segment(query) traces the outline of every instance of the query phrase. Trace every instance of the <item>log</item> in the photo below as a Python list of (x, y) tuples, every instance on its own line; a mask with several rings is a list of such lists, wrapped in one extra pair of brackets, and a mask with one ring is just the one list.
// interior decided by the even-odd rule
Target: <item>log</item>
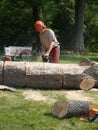
[(17, 90), (14, 88), (3, 85), (0, 85), (0, 90), (5, 90), (12, 91), (13, 92)]
[(0, 66), (0, 70), (1, 80), (0, 84), (3, 84), (8, 86), (17, 87), (26, 87), (31, 88), (54, 89), (80, 89), (87, 90), (93, 88), (95, 84), (95, 81), (91, 75), (86, 73), (86, 70), (89, 69), (89, 66), (80, 66), (77, 64), (55, 64), (51, 63), (35, 62), (22, 62), (8, 61), (4, 61), (6, 62), (1, 62)]
[(87, 74), (83, 72), (87, 70), (85, 69), (89, 69), (89, 66), (81, 66), (74, 64), (68, 64), (64, 65), (65, 64), (61, 65), (63, 70), (63, 88), (66, 89), (77, 89), (88, 90), (94, 87), (95, 85), (95, 81), (92, 76), (89, 75)]
[(94, 64), (94, 65), (88, 68), (84, 71), (84, 73), (92, 77), (93, 77), (93, 78), (95, 81), (95, 85), (94, 86), (98, 88), (98, 64)]
[(84, 90), (88, 90), (94, 87), (95, 86), (95, 82), (93, 78), (90, 76), (86, 76), (82, 78), (84, 79), (82, 81), (81, 79), (80, 85), (80, 89)]
[(95, 62), (90, 60), (91, 59), (85, 59), (81, 61), (80, 61), (79, 65), (82, 66), (91, 66), (95, 64)]
[(25, 62), (14, 62), (8, 61), (7, 63), (7, 60), (4, 64), (4, 68), (3, 72), (4, 70), (3, 74), (4, 72), (3, 76), (4, 74), (3, 80), (3, 84), (9, 86), (18, 87), (22, 87), (26, 86), (26, 79), (25, 81), (26, 75), (26, 69)]
[(77, 89), (88, 90), (94, 87), (95, 83), (94, 79), (90, 76), (83, 73), (79, 74), (75, 74), (73, 75), (69, 74), (65, 74), (64, 77), (64, 83), (63, 88), (68, 89)]
[(53, 64), (37, 63), (33, 63), (27, 62), (26, 65), (26, 71), (27, 87), (39, 88), (50, 89), (48, 88), (53, 89), (60, 89), (62, 85), (62, 78), (61, 74), (62, 76), (62, 70), (61, 72), (62, 68), (61, 67), (56, 65), (57, 64)]
[(51, 111), (53, 116), (55, 116), (59, 118), (67, 118), (75, 116), (75, 117), (79, 116), (78, 117), (89, 113), (90, 109), (89, 106), (89, 102), (88, 101), (84, 101), (72, 100), (66, 100), (68, 101), (63, 100), (61, 101), (59, 101), (55, 102), (53, 106), (52, 107)]

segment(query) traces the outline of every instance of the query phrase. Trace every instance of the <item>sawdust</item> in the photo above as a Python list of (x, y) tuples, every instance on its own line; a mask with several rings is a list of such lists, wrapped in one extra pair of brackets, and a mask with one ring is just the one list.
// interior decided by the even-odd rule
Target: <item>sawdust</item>
[[(87, 96), (84, 94), (84, 90), (73, 90), (69, 91), (61, 91), (60, 90), (59, 95), (63, 95), (64, 96), (69, 100), (81, 100), (85, 101), (94, 102), (95, 99), (90, 97), (91, 96)], [(25, 91), (24, 91), (23, 95), (25, 96), (25, 99), (30, 100), (39, 101), (43, 101), (49, 103), (53, 103), (57, 101), (58, 100), (54, 99), (51, 95), (51, 98), (47, 96), (43, 96), (41, 92), (37, 91), (29, 90)], [(98, 89), (92, 89), (92, 91), (98, 91)]]
[(49, 96), (43, 96), (40, 92), (36, 91), (35, 91), (30, 90), (26, 91), (22, 94), (26, 97), (24, 98), (28, 100), (31, 99), (35, 101), (43, 101), (48, 103), (52, 103), (56, 102), (56, 100), (48, 97)]
[(66, 94), (67, 99), (72, 100), (79, 100), (88, 101), (92, 101), (93, 102), (95, 100), (89, 97), (84, 95), (83, 90), (78, 90), (76, 91), (67, 91)]
[(27, 90), (29, 91), (25, 91), (23, 94), (25, 97), (25, 99), (32, 99), (36, 101), (46, 101), (47, 99), (48, 98), (40, 94), (42, 93), (34, 91), (31, 90)]

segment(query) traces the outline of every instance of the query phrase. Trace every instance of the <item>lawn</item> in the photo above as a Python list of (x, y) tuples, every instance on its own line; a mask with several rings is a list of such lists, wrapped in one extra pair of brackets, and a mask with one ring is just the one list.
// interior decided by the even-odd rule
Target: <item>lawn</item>
[[(68, 90), (63, 90), (59, 91), (55, 90), (42, 90), (24, 89), (18, 89), (14, 92), (2, 91), (0, 91), (0, 130), (66, 130), (84, 130), (88, 129), (91, 130), (95, 130), (98, 128), (98, 124), (96, 123), (91, 123), (80, 121), (79, 117), (74, 117), (67, 119), (68, 118), (60, 119), (58, 118), (53, 116), (51, 113), (51, 109), (55, 101), (62, 100), (67, 100), (68, 96), (67, 98), (66, 94)], [(88, 96), (88, 99), (94, 99), (98, 98), (97, 93), (98, 93), (97, 89), (96, 91), (89, 90), (91, 91), (82, 91), (82, 93), (84, 96), (83, 101), (85, 97)], [(97, 101), (90, 107), (94, 107), (98, 108), (98, 101)], [(89, 95), (90, 93), (91, 95), (91, 96)], [(34, 95), (35, 97), (35, 98), (33, 97)], [(78, 91), (77, 89), (77, 91), (76, 94)], [(29, 93), (29, 98), (28, 96)], [(35, 95), (36, 93), (36, 97)]]
[[(98, 128), (98, 123), (94, 123), (84, 122), (79, 119), (79, 117), (76, 117), (60, 119), (56, 117), (53, 116), (51, 112), (51, 109), (54, 103), (59, 100), (88, 100), (92, 102), (91, 106), (90, 107), (98, 108), (98, 90), (96, 89), (93, 90), (93, 89), (87, 91), (79, 90), (41, 90), (35, 89), (37, 90), (31, 89), (29, 89), (17, 88), (15, 92), (6, 91), (0, 90), (0, 130), (97, 130)], [(82, 55), (64, 54), (60, 56), (60, 63), (71, 63), (69, 64), (75, 63), (79, 63), (81, 59), (89, 58), (94, 61), (98, 61), (98, 54), (96, 53), (88, 53), (90, 54)], [(70, 91), (71, 97), (68, 96), (68, 94)]]
[(83, 55), (76, 54), (78, 55), (74, 54), (68, 54), (64, 53), (60, 55), (60, 63), (78, 63), (82, 60), (86, 59), (87, 58), (93, 61), (94, 61), (98, 62), (98, 53), (90, 52), (87, 53)]

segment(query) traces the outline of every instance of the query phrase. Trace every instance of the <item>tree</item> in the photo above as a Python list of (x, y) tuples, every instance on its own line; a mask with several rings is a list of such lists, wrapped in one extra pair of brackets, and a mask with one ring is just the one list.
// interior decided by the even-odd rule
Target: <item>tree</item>
[(83, 31), (84, 23), (84, 19), (85, 5), (85, 0), (75, 0), (75, 30), (74, 41), (73, 39), (74, 43), (73, 42), (74, 46), (74, 51), (79, 53), (80, 52), (84, 51), (85, 50), (84, 41)]
[(32, 17), (30, 8), (28, 8), (25, 4), (23, 0), (15, 0), (17, 1), (8, 0), (10, 1), (6, 0), (1, 0), (0, 3), (0, 44), (3, 44), (8, 46), (11, 45), (22, 45), (20, 46), (31, 43), (32, 39), (32, 31), (31, 24), (32, 22), (31, 17), (31, 15)]
[(98, 10), (98, 0), (92, 0), (94, 1), (90, 0), (87, 0), (86, 8), (85, 13), (85, 44), (87, 49), (91, 51), (95, 51), (98, 52), (98, 13), (96, 13)]
[(61, 49), (70, 49), (71, 47), (69, 43), (69, 41), (71, 37), (73, 34), (74, 17), (74, 0), (68, 0), (70, 1), (66, 0), (59, 0), (57, 1), (55, 0), (55, 4), (54, 7), (56, 7), (52, 10), (54, 10), (52, 24), (53, 29), (57, 30), (56, 31), (56, 34), (58, 34), (58, 39), (61, 43)]
[[(88, 45), (91, 49), (98, 51), (98, 44), (97, 46), (98, 40), (98, 13), (96, 13), (98, 9), (98, 0), (88, 0), (85, 2), (85, 0), (39, 0), (41, 1), (35, 0), (14, 0), (16, 1), (10, 0), (1, 0), (0, 3), (0, 45), (3, 46), (4, 44), (9, 45), (29, 45), (36, 42), (36, 39), (39, 40), (36, 37), (35, 29), (34, 28), (34, 24), (36, 20), (40, 20), (44, 21), (47, 26), (47, 27), (51, 28), (55, 31), (58, 38), (59, 42), (61, 42), (61, 48), (64, 49), (71, 49), (77, 52), (80, 52), (84, 50), (86, 46), (88, 49)], [(37, 40), (37, 44), (34, 44), (35, 48), (38, 47), (35, 45), (39, 44)], [(73, 39), (71, 43), (69, 39), (72, 39), (73, 36)], [(86, 11), (85, 8), (85, 4), (86, 2)], [(84, 16), (84, 12), (85, 14), (85, 19)], [(75, 4), (75, 9), (74, 7)], [(85, 42), (85, 47), (84, 45)]]

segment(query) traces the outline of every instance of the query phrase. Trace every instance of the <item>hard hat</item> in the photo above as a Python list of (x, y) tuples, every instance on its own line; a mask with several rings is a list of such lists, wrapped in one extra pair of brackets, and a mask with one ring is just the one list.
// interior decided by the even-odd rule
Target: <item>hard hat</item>
[(36, 21), (34, 25), (36, 29), (37, 28), (40, 26), (43, 26), (41, 27), (46, 28), (46, 26), (43, 22), (39, 20), (40, 21)]

